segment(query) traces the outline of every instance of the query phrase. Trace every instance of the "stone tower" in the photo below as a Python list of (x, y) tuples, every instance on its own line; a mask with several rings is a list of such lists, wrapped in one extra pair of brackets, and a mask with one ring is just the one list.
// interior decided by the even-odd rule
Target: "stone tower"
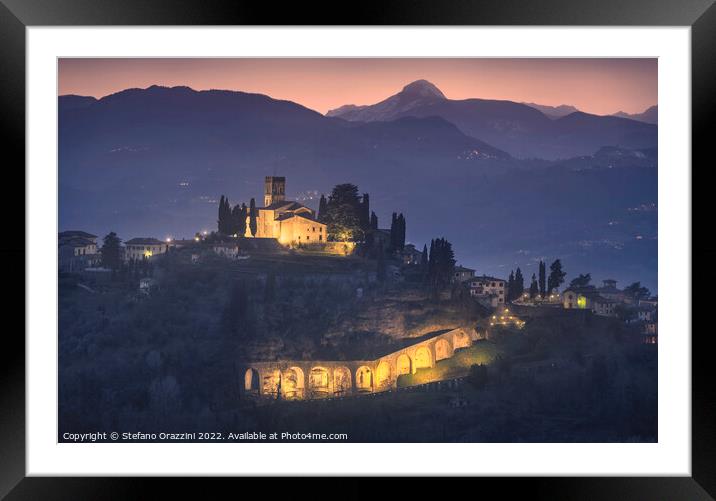
[(265, 176), (265, 187), (264, 206), (267, 207), (274, 202), (285, 201), (285, 177)]

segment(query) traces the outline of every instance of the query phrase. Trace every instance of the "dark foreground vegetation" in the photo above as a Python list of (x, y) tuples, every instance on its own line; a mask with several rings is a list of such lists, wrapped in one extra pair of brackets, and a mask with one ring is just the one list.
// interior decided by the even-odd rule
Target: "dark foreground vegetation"
[[(410, 280), (381, 282), (375, 278), (375, 262), (354, 258), (304, 256), (297, 254), (256, 256), (237, 263), (206, 255), (199, 264), (191, 264), (186, 256), (179, 253), (168, 256), (151, 271), (158, 284), (150, 294), (137, 293), (138, 280), (147, 270), (131, 270), (102, 283), (92, 283), (77, 275), (61, 275), (59, 296), (60, 432), (116, 431), (121, 432), (270, 432), (347, 433), (350, 441), (534, 441), (564, 442), (657, 441), (657, 382), (656, 347), (640, 344), (641, 337), (617, 320), (555, 311), (555, 315), (527, 318), (524, 328), (487, 328), (487, 312), (459, 293), (435, 298)], [(437, 391), (395, 391), (387, 394), (330, 401), (260, 403), (242, 397), (243, 374), (238, 370), (240, 360), (369, 358), (394, 350), (408, 336), (417, 337), (437, 330), (470, 325), (488, 337), (456, 356), (399, 381), (399, 386), (421, 384), (434, 378), (459, 378), (460, 383)]]

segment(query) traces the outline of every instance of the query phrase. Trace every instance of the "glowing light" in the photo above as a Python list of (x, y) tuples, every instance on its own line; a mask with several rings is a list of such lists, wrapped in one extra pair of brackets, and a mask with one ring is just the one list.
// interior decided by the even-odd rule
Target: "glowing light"
[(196, 242), (197, 240), (197, 243), (200, 239), (198, 236), (194, 238)]

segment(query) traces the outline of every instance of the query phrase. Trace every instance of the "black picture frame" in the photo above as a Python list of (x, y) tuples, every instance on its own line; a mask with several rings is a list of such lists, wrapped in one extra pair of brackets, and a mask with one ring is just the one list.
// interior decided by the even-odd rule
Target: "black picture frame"
[[(494, 0), (474, 1), (386, 0), (346, 4), (337, 2), (285, 3), (236, 1), (220, 3), (183, 0), (0, 0), (0, 71), (2, 140), (5, 163), (4, 182), (12, 187), (1, 199), (3, 215), (17, 214), (17, 205), (23, 203), (25, 140), (25, 28), (31, 26), (182, 25), (461, 25), (691, 26), (692, 60), (692, 164), (704, 164), (713, 156), (707, 123), (716, 110), (716, 9), (713, 0), (606, 0), (601, 2), (582, 0)], [(484, 479), (482, 486), (497, 483), (503, 497), (523, 488), (533, 498), (568, 499), (714, 499), (716, 495), (716, 387), (711, 382), (711, 354), (707, 347), (709, 332), (705, 329), (692, 335), (692, 477), (604, 478), (572, 478)], [(145, 492), (146, 484), (115, 478), (38, 478), (25, 476), (25, 346), (22, 328), (5, 328), (2, 344), (0, 370), (0, 495), (12, 499), (127, 499)], [(25, 261), (24, 226), (19, 219), (6, 225), (8, 233), (1, 246), (10, 284), (25, 283), (19, 263)], [(692, 263), (700, 272), (700, 282), (707, 283), (716, 277), (712, 264), (716, 249), (695, 231), (692, 246)], [(709, 214), (707, 203), (692, 195), (693, 229)], [(11, 305), (9, 301), (24, 302), (25, 297), (14, 284), (5, 305), (16, 316), (22, 305)], [(703, 311), (709, 296), (692, 290), (694, 311)], [(705, 177), (691, 166), (692, 180)], [(692, 183), (698, 189), (707, 190), (706, 183)], [(185, 482), (173, 482), (187, 494)], [(354, 494), (365, 489), (355, 482)], [(20, 195), (14, 201), (9, 192)], [(202, 488), (202, 498), (209, 493)]]

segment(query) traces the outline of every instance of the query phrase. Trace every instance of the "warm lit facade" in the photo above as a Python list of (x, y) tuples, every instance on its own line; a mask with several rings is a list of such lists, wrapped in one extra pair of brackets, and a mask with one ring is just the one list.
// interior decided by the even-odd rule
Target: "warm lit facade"
[(134, 238), (125, 242), (124, 255), (125, 261), (148, 259), (158, 255), (165, 254), (168, 249), (168, 243), (154, 238)]
[(577, 309), (590, 310), (597, 315), (606, 316), (615, 316), (616, 312), (616, 307), (620, 302), (610, 298), (604, 297), (592, 286), (587, 288), (569, 288), (563, 292), (562, 297), (563, 307), (566, 309)]
[(256, 234), (252, 236), (250, 226), (250, 215), (247, 216), (245, 237), (276, 238), (281, 244), (290, 245), (321, 244), (327, 242), (327, 226), (317, 221), (315, 211), (297, 202), (285, 200), (285, 177), (267, 176), (265, 180), (264, 207), (256, 208)]

